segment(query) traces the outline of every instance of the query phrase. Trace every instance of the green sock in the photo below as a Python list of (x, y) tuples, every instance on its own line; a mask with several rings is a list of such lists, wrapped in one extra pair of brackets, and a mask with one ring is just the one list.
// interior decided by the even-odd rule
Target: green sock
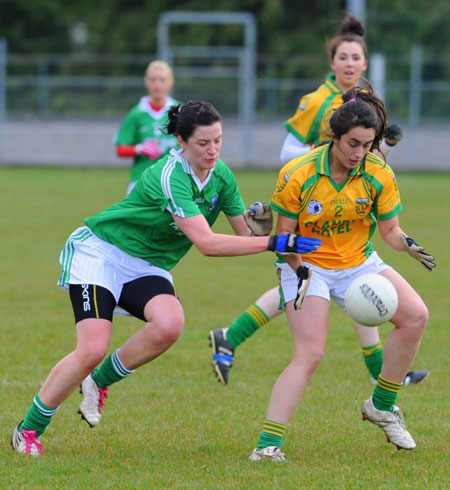
[(257, 450), (260, 450), (266, 447), (272, 446), (281, 447), (283, 443), (283, 439), (284, 433), (286, 429), (286, 425), (279, 422), (277, 422), (266, 419), (264, 423), (263, 430), (260, 435), (257, 446)]
[(378, 382), (373, 392), (372, 398), (374, 406), (379, 410), (393, 412), (393, 407), (396, 403), (398, 397), (398, 393), (403, 383), (395, 383), (378, 376)]
[(237, 348), (240, 344), (250, 337), (263, 325), (270, 321), (270, 319), (262, 309), (255, 305), (251, 305), (248, 309), (231, 324), (227, 331), (226, 336), (228, 341), (233, 348)]
[(20, 425), (19, 430), (32, 430), (36, 431), (36, 436), (38, 437), (44, 432), (46, 428), (50, 423), (54, 414), (55, 414), (59, 407), (53, 408), (47, 407), (39, 398), (37, 394), (30, 406), (24, 419)]
[(383, 360), (383, 348), (380, 342), (377, 344), (372, 346), (366, 347), (362, 347), (361, 350), (363, 354), (364, 361), (369, 372), (374, 379), (377, 380), (382, 368)]
[(130, 374), (134, 372), (134, 370), (128, 370), (121, 361), (118, 355), (119, 349), (117, 349), (114, 353), (106, 357), (102, 363), (91, 375), (98, 387), (103, 388), (121, 380)]

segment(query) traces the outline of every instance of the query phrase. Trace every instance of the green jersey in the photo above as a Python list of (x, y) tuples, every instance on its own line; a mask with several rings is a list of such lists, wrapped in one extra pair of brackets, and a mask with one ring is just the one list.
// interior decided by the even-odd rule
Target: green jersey
[(176, 136), (165, 134), (163, 130), (168, 122), (168, 111), (171, 106), (179, 104), (175, 99), (168, 97), (164, 107), (156, 112), (150, 105), (150, 97), (146, 96), (141, 98), (140, 102), (129, 111), (121, 125), (115, 141), (115, 145), (136, 145), (148, 141), (155, 141), (158, 145), (162, 153), (156, 160), (152, 160), (144, 155), (136, 155), (133, 162), (130, 172), (130, 181), (133, 182), (137, 181), (145, 170), (159, 159), (169, 153), (169, 151), (177, 146), (177, 141)]
[(130, 255), (143, 259), (165, 270), (171, 270), (191, 247), (192, 243), (177, 226), (172, 215), (180, 217), (190, 217), (202, 214), (211, 227), (221, 211), (230, 216), (239, 216), (246, 210), (236, 181), (232, 172), (224, 162), (220, 160), (204, 181), (200, 182), (180, 150), (171, 150), (170, 154), (145, 171), (143, 175), (129, 196), (95, 216), (86, 219), (85, 224), (100, 238), (116, 246)]

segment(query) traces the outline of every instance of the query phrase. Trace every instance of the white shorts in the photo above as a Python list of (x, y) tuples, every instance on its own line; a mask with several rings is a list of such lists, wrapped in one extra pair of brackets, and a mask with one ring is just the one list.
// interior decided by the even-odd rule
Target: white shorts
[(173, 278), (169, 272), (153, 265), (142, 259), (130, 255), (113, 245), (97, 237), (87, 226), (76, 229), (69, 237), (60, 255), (60, 263), (62, 267), (62, 273), (57, 285), (67, 290), (70, 284), (93, 284), (104, 287), (110, 291), (118, 303), (122, 291), (123, 285), (136, 279), (148, 276), (160, 276), (167, 279), (173, 284)]
[[(373, 252), (367, 260), (362, 264), (358, 266), (350, 268), (338, 270), (327, 270), (308, 263), (305, 260), (305, 265), (311, 268), (313, 272), (306, 296), (318, 296), (328, 300), (333, 299), (343, 308), (345, 293), (350, 284), (360, 275), (368, 273), (378, 273), (391, 267), (383, 262), (376, 252)], [(296, 298), (298, 287), (298, 282), (297, 275), (287, 263), (277, 263), (278, 277), (285, 304), (290, 301)]]

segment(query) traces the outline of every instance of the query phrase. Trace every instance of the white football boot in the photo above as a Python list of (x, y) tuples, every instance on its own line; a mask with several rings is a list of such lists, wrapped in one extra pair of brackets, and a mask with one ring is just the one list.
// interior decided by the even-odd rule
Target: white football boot
[(36, 457), (44, 452), (44, 446), (40, 442), (40, 438), (36, 436), (36, 431), (33, 430), (29, 431), (24, 429), (20, 431), (18, 428), (20, 424), (14, 430), (11, 437), (11, 445), (14, 450), (21, 454), (26, 454), (32, 457)]
[(102, 415), (102, 408), (105, 404), (104, 400), (108, 397), (107, 392), (107, 387), (103, 388), (99, 388), (91, 376), (89, 374), (83, 381), (80, 387), (80, 392), (83, 396), (82, 404), (81, 402), (78, 413), (80, 413), (83, 419), (88, 423), (91, 428), (97, 426), (100, 422)]
[(286, 461), (285, 454), (281, 452), (280, 448), (276, 446), (270, 446), (264, 448), (260, 450), (254, 449), (249, 458), (252, 461), (258, 461), (266, 459), (269, 459), (273, 461)]
[(396, 445), (398, 450), (402, 449), (411, 450), (416, 447), (416, 443), (408, 431), (407, 431), (403, 415), (398, 407), (394, 406), (393, 412), (383, 411), (376, 409), (371, 398), (364, 402), (361, 411), (363, 420), (368, 420), (382, 429), (385, 433), (387, 437), (387, 441)]

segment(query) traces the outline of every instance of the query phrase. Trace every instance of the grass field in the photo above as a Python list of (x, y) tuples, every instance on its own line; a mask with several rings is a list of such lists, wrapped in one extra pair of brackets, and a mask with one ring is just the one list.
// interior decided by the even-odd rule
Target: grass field
[[(286, 432), (284, 449), (289, 459), (288, 463), (253, 463), (247, 459), (259, 435), (273, 382), (289, 360), (293, 349), (283, 314), (239, 348), (227, 388), (215, 382), (210, 365), (210, 351), (206, 338), (209, 330), (227, 325), (265, 290), (274, 285), (273, 256), (268, 253), (246, 258), (205, 258), (193, 249), (173, 273), (187, 319), (183, 336), (165, 355), (144, 367), (127, 380), (111, 387), (101, 426), (91, 430), (76, 414), (81, 395), (74, 392), (62, 407), (42, 439), (47, 450), (42, 457), (32, 460), (13, 453), (9, 445), (10, 432), (23, 416), (53, 364), (74, 347), (73, 317), (68, 295), (55, 286), (59, 273), (58, 255), (69, 233), (89, 217), (123, 196), (127, 179), (126, 170), (98, 170), (1, 168), (0, 173), (0, 280), (1, 308), (0, 375), (2, 391), (0, 459), (0, 489), (85, 489), (89, 488), (146, 489), (441, 489), (450, 488), (450, 436), (449, 353), (450, 217), (449, 202), (450, 174), (400, 174), (398, 178), (405, 210), (401, 216), (402, 227), (437, 257), (438, 268), (430, 275), (406, 254), (393, 252), (376, 239), (377, 251), (417, 288), (430, 309), (430, 322), (414, 367), (431, 369), (431, 377), (422, 385), (406, 387), (398, 400), (418, 447), (414, 452), (396, 451), (378, 428), (360, 419), (359, 408), (372, 389), (351, 324), (344, 314), (333, 304), (330, 318), (329, 337), (325, 356)], [(269, 200), (276, 176), (275, 172), (237, 172), (244, 201)], [(115, 348), (141, 325), (136, 319), (117, 318), (111, 348)], [(216, 224), (216, 230), (229, 231), (225, 219)], [(380, 329), (384, 337), (390, 328), (387, 324)]]

